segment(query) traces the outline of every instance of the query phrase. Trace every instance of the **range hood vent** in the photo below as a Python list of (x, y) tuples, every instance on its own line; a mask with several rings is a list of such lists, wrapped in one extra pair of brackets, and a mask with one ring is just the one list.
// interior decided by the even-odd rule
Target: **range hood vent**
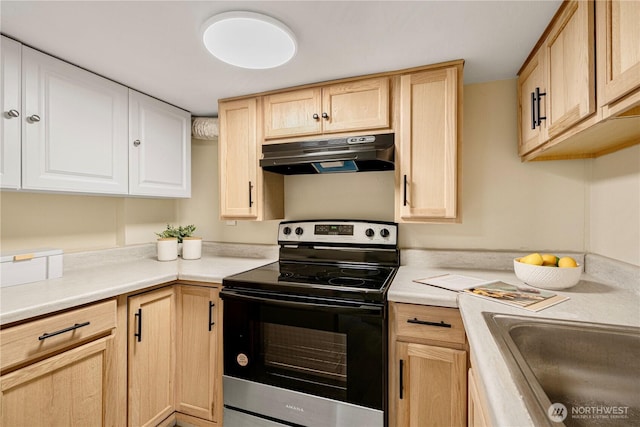
[(394, 169), (394, 133), (389, 134), (367, 135), (353, 137), (263, 145), (262, 150), (263, 157), (260, 161), (260, 165), (264, 170), (286, 175), (347, 172), (385, 171)]

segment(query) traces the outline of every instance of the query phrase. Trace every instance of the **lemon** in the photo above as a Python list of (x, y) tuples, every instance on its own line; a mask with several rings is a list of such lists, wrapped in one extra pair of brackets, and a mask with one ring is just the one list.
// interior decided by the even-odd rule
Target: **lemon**
[(558, 265), (559, 258), (555, 255), (551, 254), (543, 254), (542, 256), (543, 262), (542, 266), (554, 266), (554, 267)]
[(521, 258), (520, 257), (520, 262), (523, 263), (534, 265), (539, 265), (539, 266), (543, 264), (543, 260), (542, 256), (538, 253), (533, 253)]
[(577, 267), (577, 262), (571, 257), (563, 257), (558, 260), (558, 267), (563, 268), (573, 268)]

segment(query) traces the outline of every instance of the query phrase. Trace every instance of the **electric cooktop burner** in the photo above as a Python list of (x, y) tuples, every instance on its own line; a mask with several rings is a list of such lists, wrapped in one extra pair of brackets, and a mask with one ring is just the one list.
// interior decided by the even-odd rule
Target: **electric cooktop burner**
[(382, 289), (395, 269), (388, 267), (380, 267), (376, 266), (372, 267), (347, 267), (336, 265), (287, 263), (279, 262), (279, 268), (280, 274), (278, 280), (288, 282), (306, 283), (310, 284), (340, 287), (357, 288), (376, 290)]

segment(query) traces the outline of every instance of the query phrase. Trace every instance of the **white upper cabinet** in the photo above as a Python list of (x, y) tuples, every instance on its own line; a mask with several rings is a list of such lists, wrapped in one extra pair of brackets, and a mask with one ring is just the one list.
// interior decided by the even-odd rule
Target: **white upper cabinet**
[(128, 127), (127, 118), (128, 101), (127, 88), (123, 86), (40, 52), (23, 46), (22, 57), (23, 112), (22, 117), (22, 188), (30, 190), (48, 190), (70, 192), (121, 194), (127, 194), (127, 131)]
[(191, 176), (190, 113), (129, 89), (129, 191), (130, 195), (165, 197), (191, 197)]
[(22, 115), (20, 89), (21, 75), (21, 44), (3, 36), (0, 43), (1, 78), (1, 86), (0, 101), (2, 105), (2, 116), (0, 120), (0, 188), (20, 189), (20, 157), (21, 135), (21, 121)]

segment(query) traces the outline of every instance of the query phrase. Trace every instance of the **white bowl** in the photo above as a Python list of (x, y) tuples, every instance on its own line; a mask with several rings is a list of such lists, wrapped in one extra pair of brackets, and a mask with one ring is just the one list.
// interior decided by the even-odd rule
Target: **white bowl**
[(561, 268), (549, 266), (539, 266), (519, 262), (517, 257), (514, 261), (514, 270), (517, 277), (526, 284), (537, 288), (555, 290), (566, 289), (576, 285), (580, 279), (582, 271), (582, 266)]

